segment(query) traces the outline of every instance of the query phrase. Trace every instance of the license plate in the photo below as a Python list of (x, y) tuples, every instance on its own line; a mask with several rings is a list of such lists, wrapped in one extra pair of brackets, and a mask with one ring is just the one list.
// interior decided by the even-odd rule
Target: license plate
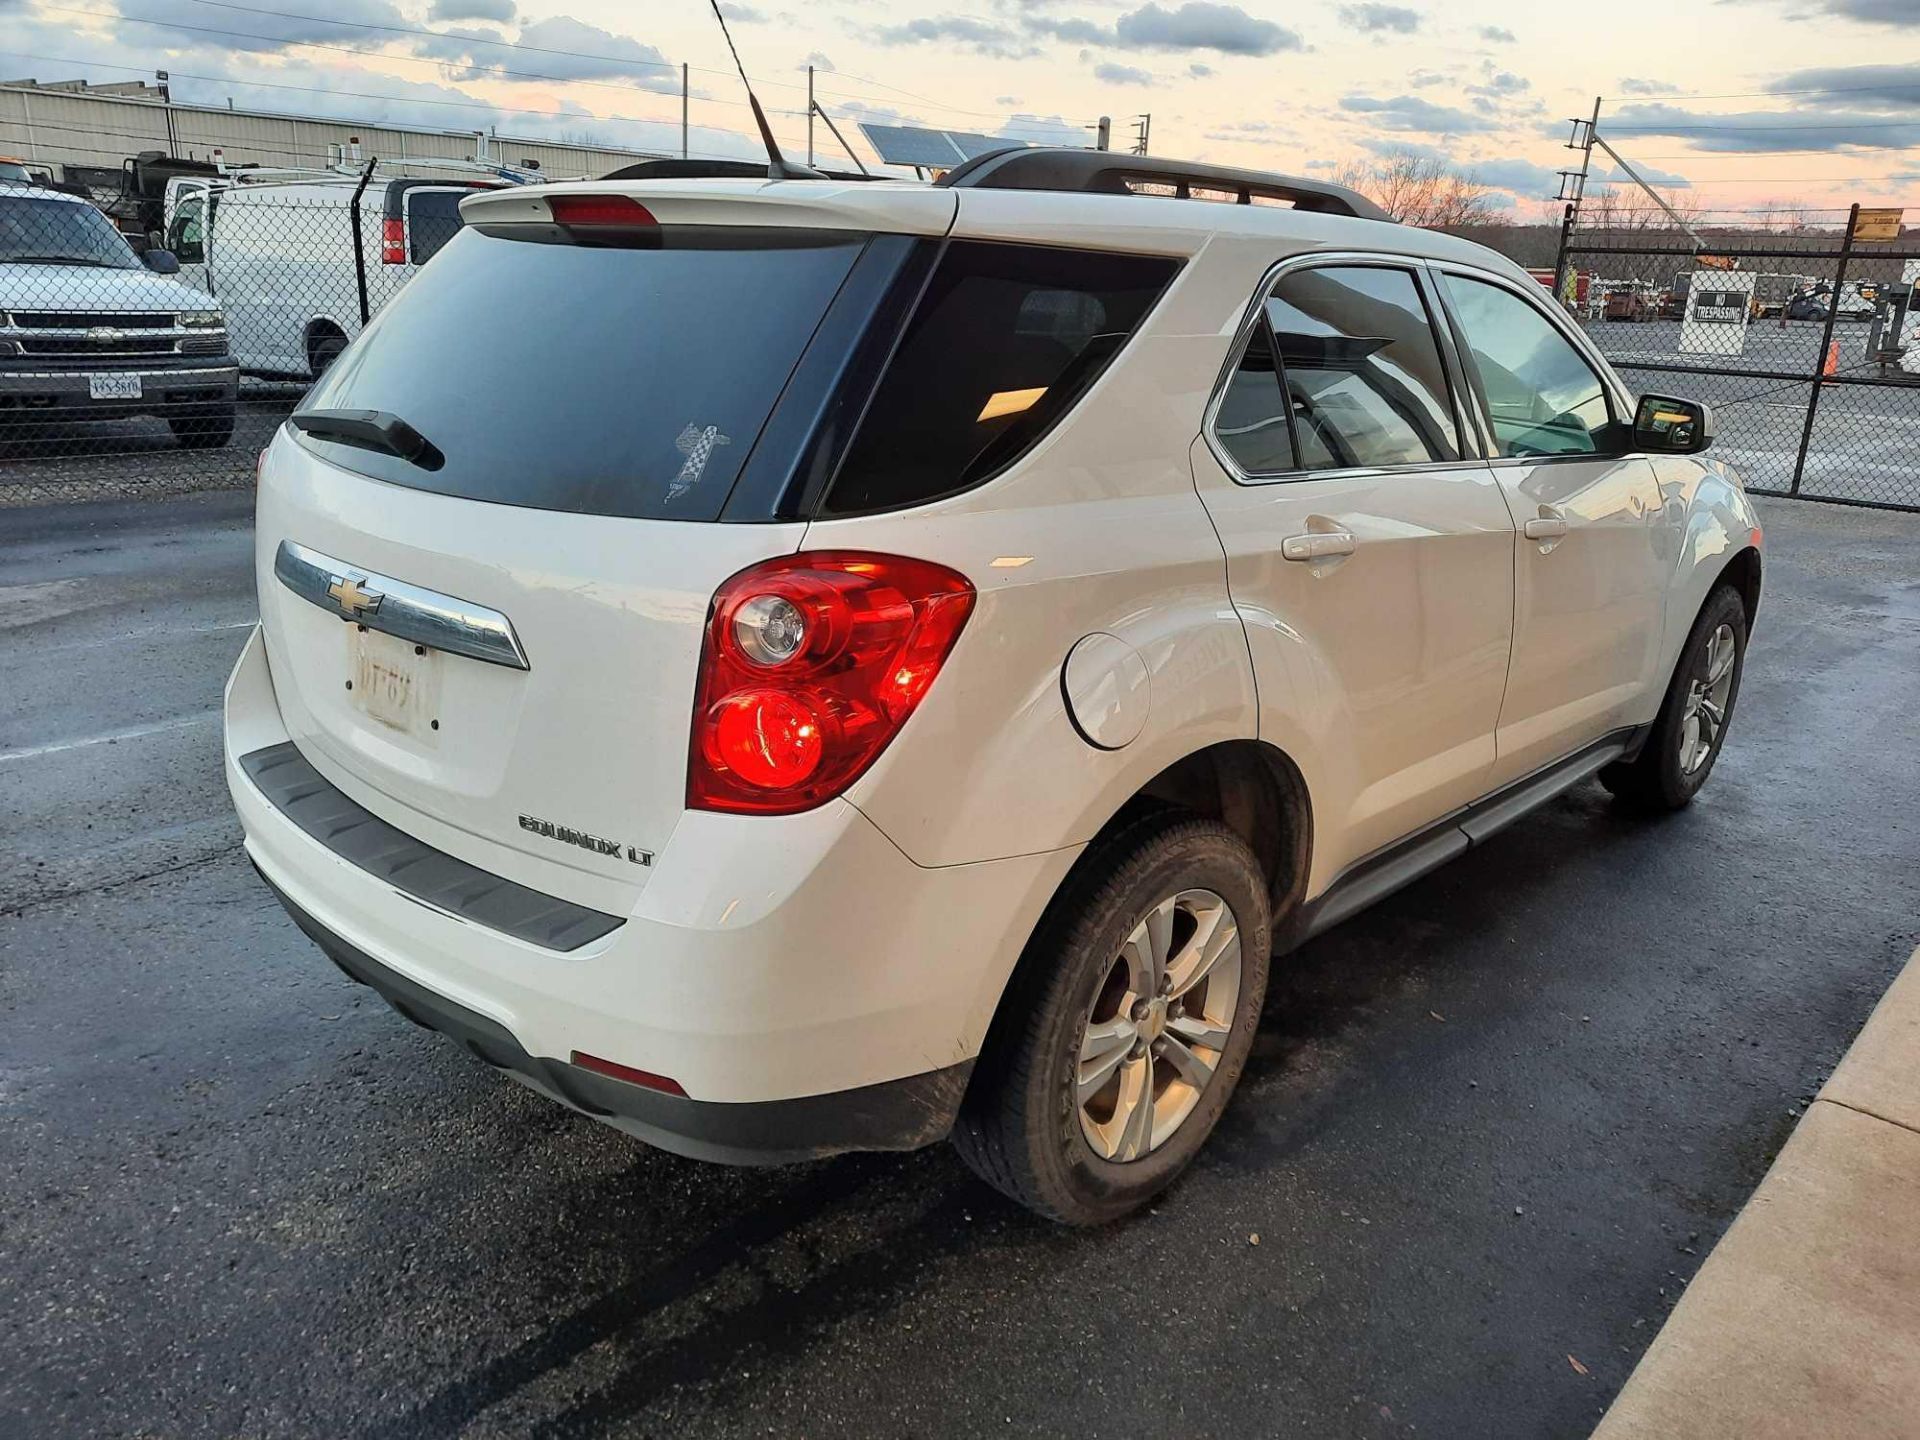
[(384, 633), (350, 627), (349, 666), (352, 702), (370, 718), (389, 728), (430, 741), (434, 737), (439, 705), (441, 655)]
[(90, 398), (96, 400), (129, 399), (140, 399), (142, 394), (142, 378), (137, 375), (94, 374), (89, 376), (89, 388)]

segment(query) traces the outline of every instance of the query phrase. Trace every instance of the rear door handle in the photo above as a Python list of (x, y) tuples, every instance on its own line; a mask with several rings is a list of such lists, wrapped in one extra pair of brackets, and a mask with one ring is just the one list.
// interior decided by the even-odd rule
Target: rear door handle
[(1311, 561), (1330, 557), (1352, 555), (1355, 549), (1355, 538), (1349, 531), (1313, 532), (1285, 537), (1282, 542), (1281, 551), (1283, 559), (1290, 561)]
[(1554, 517), (1541, 517), (1524, 521), (1523, 532), (1527, 539), (1537, 541), (1559, 540), (1568, 534), (1568, 523), (1564, 518)]

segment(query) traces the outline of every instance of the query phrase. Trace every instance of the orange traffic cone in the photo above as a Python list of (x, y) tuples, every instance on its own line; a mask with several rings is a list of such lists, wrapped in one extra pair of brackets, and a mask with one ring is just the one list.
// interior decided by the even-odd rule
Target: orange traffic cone
[(1828, 377), (1836, 375), (1839, 367), (1839, 341), (1830, 341), (1821, 368), (1821, 376)]

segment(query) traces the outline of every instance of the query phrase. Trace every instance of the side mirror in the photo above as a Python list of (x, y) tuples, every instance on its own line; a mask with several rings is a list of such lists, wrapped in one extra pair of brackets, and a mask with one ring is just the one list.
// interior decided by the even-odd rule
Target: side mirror
[(1634, 448), (1651, 453), (1688, 454), (1704, 451), (1712, 443), (1714, 426), (1711, 411), (1704, 403), (1669, 396), (1645, 395), (1638, 401), (1634, 423)]
[(173, 252), (163, 249), (148, 249), (142, 258), (147, 267), (155, 273), (163, 275), (175, 275), (181, 270), (179, 260)]

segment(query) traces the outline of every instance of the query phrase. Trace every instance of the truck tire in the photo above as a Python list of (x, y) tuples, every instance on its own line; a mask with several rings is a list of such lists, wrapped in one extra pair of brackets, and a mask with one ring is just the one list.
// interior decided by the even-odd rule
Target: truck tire
[(192, 449), (223, 448), (231, 442), (236, 423), (236, 404), (229, 402), (195, 405), (167, 415), (167, 421), (180, 447)]

